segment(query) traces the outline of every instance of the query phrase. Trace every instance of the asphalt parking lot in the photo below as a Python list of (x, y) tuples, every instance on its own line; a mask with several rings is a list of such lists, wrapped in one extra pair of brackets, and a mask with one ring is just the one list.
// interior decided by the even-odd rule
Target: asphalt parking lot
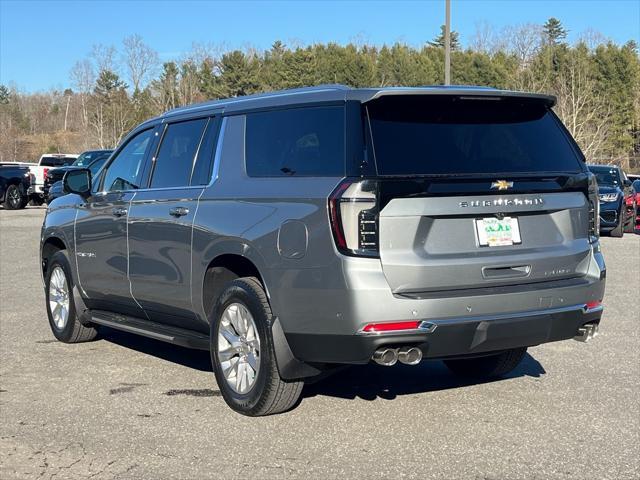
[(264, 418), (246, 418), (231, 411), (222, 401), (211, 371), (208, 355), (106, 329), (99, 341), (71, 346), (54, 341), (48, 326), (38, 266), (39, 230), (45, 210), (41, 207), (18, 211), (0, 211), (0, 478), (94, 478), (375, 478), (566, 479), (640, 479), (640, 236), (627, 234), (622, 239), (606, 238), (602, 241), (608, 267), (606, 307), (599, 337), (587, 344), (569, 341), (534, 347), (521, 365), (508, 379), (487, 383), (464, 383), (452, 376), (440, 362), (424, 362), (418, 367), (356, 367), (304, 388), (302, 403), (290, 413)]

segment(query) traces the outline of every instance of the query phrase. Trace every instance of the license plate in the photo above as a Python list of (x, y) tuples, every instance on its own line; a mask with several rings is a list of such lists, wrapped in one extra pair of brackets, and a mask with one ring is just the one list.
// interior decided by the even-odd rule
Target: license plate
[(475, 219), (479, 245), (492, 247), (497, 246), (507, 246), (521, 243), (521, 239), (519, 230), (518, 219), (514, 217), (505, 217), (500, 219), (494, 217)]

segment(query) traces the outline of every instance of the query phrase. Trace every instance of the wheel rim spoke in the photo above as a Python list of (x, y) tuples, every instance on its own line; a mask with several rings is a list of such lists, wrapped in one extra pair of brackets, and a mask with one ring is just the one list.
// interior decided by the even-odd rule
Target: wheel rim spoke
[(231, 327), (227, 325), (221, 324), (220, 327), (220, 334), (230, 345), (235, 346), (239, 343), (240, 340), (238, 335), (231, 331)]
[(257, 372), (258, 366), (258, 360), (256, 356), (252, 353), (251, 353), (247, 355), (247, 362), (248, 364), (254, 372)]
[(228, 380), (235, 379), (237, 370), (237, 366), (239, 361), (238, 358), (232, 358), (228, 363), (227, 367), (223, 369), (223, 373), (226, 379)]
[(237, 306), (232, 310), (230, 312), (231, 324), (239, 336), (243, 335), (242, 321), (239, 310), (239, 306)]
[(228, 361), (239, 354), (237, 347), (232, 346), (231, 347), (224, 349), (220, 349), (218, 350), (218, 354), (222, 362), (223, 361)]
[(253, 316), (247, 307), (240, 303), (232, 303), (226, 307), (220, 318), (218, 330), (218, 347), (217, 356), (224, 378), (231, 389), (240, 394), (245, 394), (254, 386), (260, 370), (260, 340)]

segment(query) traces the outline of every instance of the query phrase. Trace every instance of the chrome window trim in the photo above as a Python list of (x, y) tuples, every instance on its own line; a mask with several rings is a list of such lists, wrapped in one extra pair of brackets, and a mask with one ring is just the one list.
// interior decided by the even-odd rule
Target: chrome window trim
[(211, 181), (205, 188), (208, 188), (214, 184), (217, 180), (219, 176), (219, 171), (221, 159), (222, 151), (222, 145), (224, 141), (225, 134), (227, 122), (227, 118), (225, 115), (221, 120), (221, 124), (219, 133), (217, 139), (216, 148), (214, 156), (214, 162), (212, 170)]

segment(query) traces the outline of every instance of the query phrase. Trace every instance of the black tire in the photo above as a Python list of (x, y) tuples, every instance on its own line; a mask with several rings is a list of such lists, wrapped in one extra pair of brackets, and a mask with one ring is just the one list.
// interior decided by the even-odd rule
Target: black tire
[(626, 233), (634, 233), (635, 229), (636, 218), (637, 208), (633, 208), (629, 216), (629, 220), (624, 229), (625, 234)]
[[(55, 253), (48, 262), (47, 267), (47, 272), (45, 276), (45, 292), (46, 306), (50, 327), (55, 338), (60, 341), (66, 343), (78, 343), (90, 341), (96, 338), (98, 331), (94, 328), (81, 324), (76, 314), (76, 310), (73, 297), (73, 278), (71, 275), (71, 270), (66, 251), (62, 250)], [(57, 266), (64, 271), (69, 300), (68, 319), (64, 327), (60, 328), (55, 323), (51, 309), (50, 300), (50, 286), (52, 275)]]
[(16, 210), (24, 207), (23, 200), (23, 196), (21, 191), (18, 185), (12, 184), (7, 187), (5, 194), (5, 199), (3, 204), (5, 209), (10, 210)]
[(518, 366), (527, 351), (526, 347), (504, 351), (500, 354), (483, 357), (466, 359), (446, 360), (444, 362), (449, 369), (456, 374), (461, 376), (473, 378), (499, 378), (509, 373)]
[(623, 237), (624, 233), (624, 209), (623, 209), (619, 212), (618, 217), (618, 224), (614, 229), (610, 231), (610, 236), (618, 238)]
[[(210, 347), (212, 365), (219, 388), (225, 401), (232, 409), (241, 414), (254, 417), (280, 413), (288, 410), (296, 404), (300, 396), (304, 383), (303, 381), (285, 381), (280, 377), (276, 361), (271, 331), (272, 313), (264, 290), (258, 280), (252, 277), (244, 277), (229, 282), (221, 293), (214, 306), (211, 320)], [(231, 303), (239, 303), (248, 309), (254, 321), (260, 342), (259, 363), (258, 372), (253, 385), (248, 392), (241, 394), (232, 389), (224, 376), (218, 356), (218, 335), (222, 314)]]

